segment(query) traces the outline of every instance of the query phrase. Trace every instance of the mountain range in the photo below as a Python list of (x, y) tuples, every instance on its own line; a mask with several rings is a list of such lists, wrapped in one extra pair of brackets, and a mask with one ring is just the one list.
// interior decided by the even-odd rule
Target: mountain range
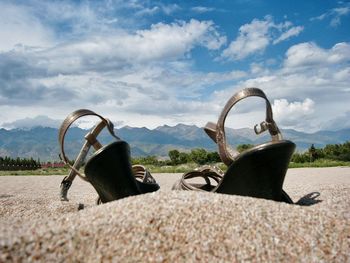
[[(131, 148), (132, 157), (152, 155), (163, 157), (168, 155), (169, 150), (176, 149), (183, 151), (189, 151), (194, 148), (202, 148), (212, 151), (216, 151), (217, 147), (206, 134), (203, 129), (193, 125), (179, 124), (173, 127), (165, 125), (154, 129), (142, 128), (137, 128), (126, 126), (115, 130), (116, 134), (121, 138), (129, 143)], [(0, 129), (0, 156), (21, 157), (31, 157), (45, 161), (55, 161), (59, 159), (60, 148), (58, 144), (58, 129), (37, 126), (29, 129)], [(303, 151), (309, 148), (313, 144), (317, 147), (323, 147), (327, 144), (343, 143), (350, 139), (350, 129), (346, 129), (337, 131), (320, 131), (313, 133), (306, 133), (297, 131), (290, 129), (286, 129), (282, 131), (284, 138), (295, 142), (297, 146), (297, 151)], [(233, 129), (227, 128), (226, 131), (228, 142), (233, 145), (244, 144), (258, 144), (269, 140), (268, 131), (262, 135), (257, 136), (252, 129), (247, 128), (239, 129)], [(65, 147), (67, 155), (73, 160), (84, 142), (84, 135), (89, 131), (74, 127), (67, 132)], [(112, 140), (108, 133), (105, 131), (100, 134), (99, 139), (104, 145)]]

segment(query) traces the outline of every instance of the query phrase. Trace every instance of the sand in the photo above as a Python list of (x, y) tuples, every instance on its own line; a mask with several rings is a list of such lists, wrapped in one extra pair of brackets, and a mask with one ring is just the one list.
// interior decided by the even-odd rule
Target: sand
[(212, 262), (257, 261), (350, 262), (350, 167), (338, 168), (310, 168), (289, 170), (285, 182), (284, 189), (298, 205), (292, 205), (254, 198), (219, 194), (176, 191), (171, 191), (171, 185), (182, 175), (178, 174), (157, 174), (153, 175), (162, 188), (159, 192), (131, 197), (97, 206), (95, 203), (97, 195), (91, 185), (77, 178), (69, 192), (70, 202), (60, 202), (58, 192), (62, 176), (0, 176), (0, 262), (96, 262), (100, 261), (125, 262), (188, 262), (197, 261)]

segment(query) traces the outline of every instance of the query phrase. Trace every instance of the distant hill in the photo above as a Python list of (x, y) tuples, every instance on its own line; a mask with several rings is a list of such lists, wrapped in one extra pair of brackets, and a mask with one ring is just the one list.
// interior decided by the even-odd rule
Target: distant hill
[[(148, 155), (167, 156), (169, 150), (173, 149), (177, 149), (181, 151), (188, 151), (194, 148), (203, 148), (213, 151), (217, 149), (216, 146), (206, 134), (203, 129), (193, 125), (179, 124), (173, 127), (165, 125), (151, 130), (146, 128), (135, 128), (126, 126), (116, 130), (116, 134), (124, 140), (125, 140), (131, 145), (132, 156), (144, 156)], [(58, 155), (60, 151), (57, 139), (58, 129), (41, 127), (37, 127), (29, 129), (14, 129), (10, 130), (0, 129), (0, 156), (23, 157), (32, 157), (36, 159), (40, 158), (41, 161), (51, 161), (58, 160)], [(308, 148), (313, 144), (317, 147), (323, 147), (328, 144), (342, 143), (350, 139), (350, 129), (335, 131), (320, 131), (313, 133), (306, 133), (288, 129), (282, 131), (284, 138), (291, 140), (297, 144), (297, 151), (303, 151)], [(226, 133), (230, 144), (235, 145), (246, 143), (253, 144), (257, 144), (268, 141), (269, 137), (268, 133), (257, 136), (252, 129), (245, 128), (243, 129), (227, 129)], [(66, 140), (66, 151), (68, 156), (74, 159), (82, 144), (84, 136), (88, 131), (74, 127), (69, 130)], [(99, 138), (101, 142), (105, 144), (112, 140), (107, 132), (103, 132)]]

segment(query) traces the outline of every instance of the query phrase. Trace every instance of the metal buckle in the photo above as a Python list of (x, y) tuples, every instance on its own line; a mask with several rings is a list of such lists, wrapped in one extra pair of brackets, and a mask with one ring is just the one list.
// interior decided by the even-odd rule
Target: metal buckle
[(269, 130), (271, 134), (271, 132), (276, 132), (276, 126), (274, 122), (273, 123), (269, 123), (269, 122), (264, 121), (260, 123), (260, 130), (258, 127), (259, 126), (257, 123), (254, 127), (254, 130), (257, 135), (258, 135), (266, 131), (267, 130)]
[(254, 130), (257, 135), (258, 135), (264, 132), (268, 129), (268, 124), (264, 121), (260, 123), (260, 129), (258, 129), (258, 125), (259, 126), (257, 123), (254, 127)]

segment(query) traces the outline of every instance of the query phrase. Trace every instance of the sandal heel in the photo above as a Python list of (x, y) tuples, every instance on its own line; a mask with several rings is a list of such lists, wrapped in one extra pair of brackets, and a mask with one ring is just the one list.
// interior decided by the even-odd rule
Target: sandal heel
[(216, 190), (219, 193), (232, 193), (239, 195), (268, 199), (276, 201), (290, 202), (282, 194), (282, 188), (283, 184), (290, 160), (295, 148), (295, 143), (288, 141), (282, 141), (277, 143), (272, 143), (256, 149), (252, 149), (239, 156), (228, 169), (220, 184)]
[(129, 145), (123, 141), (117, 141), (105, 146), (93, 154), (87, 162), (85, 166), (85, 175), (90, 183), (92, 184), (100, 197), (102, 203), (123, 198), (132, 195), (139, 194), (140, 192), (136, 184), (136, 180), (132, 180), (133, 176), (129, 154)]

